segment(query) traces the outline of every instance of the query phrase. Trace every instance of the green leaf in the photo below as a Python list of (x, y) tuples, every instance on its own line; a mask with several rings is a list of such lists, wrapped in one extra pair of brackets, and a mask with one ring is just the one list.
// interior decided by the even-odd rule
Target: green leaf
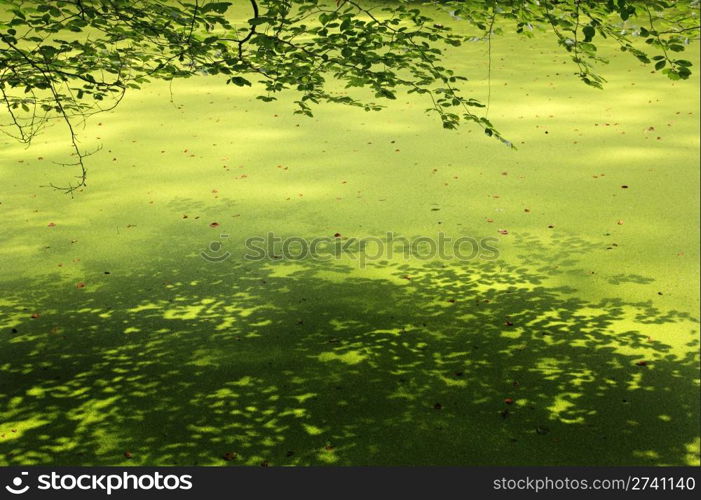
[(237, 86), (252, 86), (251, 82), (248, 80), (244, 78), (239, 76), (234, 76), (236, 77), (231, 77), (228, 81), (228, 82)]
[(227, 2), (215, 2), (213, 3), (206, 4), (201, 8), (201, 12), (204, 13), (211, 11), (213, 11), (220, 14), (224, 14), (233, 3)]

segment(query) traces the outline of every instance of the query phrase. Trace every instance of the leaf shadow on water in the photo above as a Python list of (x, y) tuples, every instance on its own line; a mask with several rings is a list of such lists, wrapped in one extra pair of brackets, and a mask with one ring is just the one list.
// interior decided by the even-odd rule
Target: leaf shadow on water
[[(648, 324), (676, 324), (694, 340), (698, 321), (687, 313), (660, 311), (649, 302), (636, 303), (613, 297), (592, 302), (578, 298), (576, 289), (552, 284), (551, 275), (576, 266), (577, 256), (601, 246), (574, 237), (546, 241), (512, 235), (530, 260), (513, 265), (503, 260), (474, 262), (383, 261), (370, 264), (382, 277), (358, 275), (350, 262), (227, 262), (215, 265), (203, 261), (181, 240), (156, 243), (147, 262), (136, 262), (129, 272), (103, 275), (105, 263), (83, 260), (95, 277), (82, 291), (52, 275), (5, 284), (0, 316), (17, 318), (0, 333), (1, 464), (161, 465), (230, 464), (312, 465), (677, 464), (699, 461), (689, 448), (698, 436), (698, 355), (674, 355), (671, 346), (640, 331)], [(31, 311), (42, 310), (41, 318), (31, 319)]]

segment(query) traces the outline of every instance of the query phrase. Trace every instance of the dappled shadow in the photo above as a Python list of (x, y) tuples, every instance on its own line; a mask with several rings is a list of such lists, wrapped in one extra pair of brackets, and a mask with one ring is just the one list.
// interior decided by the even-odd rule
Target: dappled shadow
[[(488, 261), (392, 261), (371, 263), (366, 273), (358, 273), (353, 262), (282, 261), (206, 263), (178, 240), (160, 243), (147, 262), (136, 262), (129, 273), (104, 274), (104, 263), (84, 261), (95, 278), (81, 289), (54, 276), (4, 283), (0, 316), (15, 319), (0, 332), (1, 464), (259, 464), (284, 465), (333, 464), (679, 464), (699, 460), (690, 450), (698, 434), (698, 356), (677, 354), (663, 340), (650, 338), (643, 329), (649, 323), (676, 323), (694, 344), (698, 320), (685, 313), (661, 311), (650, 302), (633, 303), (614, 297), (591, 302), (578, 298), (577, 290), (552, 284), (550, 278), (565, 269), (576, 269), (577, 255), (601, 246), (574, 239), (544, 241), (522, 236), (519, 246), (530, 256), (526, 262)], [(617, 281), (647, 282), (645, 277), (619, 275)]]

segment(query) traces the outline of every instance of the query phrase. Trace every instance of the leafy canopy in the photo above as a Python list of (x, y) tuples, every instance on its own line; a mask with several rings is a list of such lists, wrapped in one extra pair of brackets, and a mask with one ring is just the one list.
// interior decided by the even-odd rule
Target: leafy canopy
[[(395, 99), (398, 91), (427, 95), (428, 111), (438, 114), (445, 128), (453, 129), (462, 121), (471, 122), (511, 147), (479, 109), (485, 105), (459, 91), (458, 84), (467, 79), (441, 64), (444, 49), (459, 46), (469, 38), (427, 17), (425, 6), (442, 8), (474, 31), (474, 36), (491, 44), (492, 37), (511, 27), (526, 37), (541, 32), (552, 36), (571, 55), (577, 76), (588, 85), (600, 88), (605, 80), (594, 68), (605, 60), (597, 55), (597, 40), (608, 37), (645, 64), (649, 63), (672, 79), (688, 79), (692, 63), (678, 56), (698, 33), (698, 0), (679, 2), (656, 0), (502, 0), (369, 2), (361, 0), (239, 0), (236, 7), (247, 8), (246, 21), (235, 15), (233, 2), (210, 0), (0, 0), (0, 130), (27, 144), (52, 120), (63, 120), (69, 133), (76, 165), (80, 167), (78, 181), (62, 188), (71, 193), (86, 183), (85, 157), (89, 154), (79, 146), (77, 126), (92, 114), (115, 108), (128, 89), (138, 89), (151, 80), (171, 80), (199, 75), (221, 76), (228, 85), (261, 87), (259, 99), (272, 102), (281, 91), (296, 91), (296, 113), (311, 115), (313, 105), (330, 101), (376, 111), (382, 107), (377, 101)], [(331, 91), (331, 79), (369, 90), (373, 96), (363, 100)]]

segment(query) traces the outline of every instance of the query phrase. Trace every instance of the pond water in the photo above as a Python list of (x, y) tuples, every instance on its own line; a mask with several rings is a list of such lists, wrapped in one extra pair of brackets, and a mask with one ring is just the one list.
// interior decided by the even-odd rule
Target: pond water
[[(88, 188), (71, 198), (41, 185), (62, 183), (75, 173), (52, 163), (66, 157), (65, 137), (58, 126), (47, 131), (30, 150), (0, 139), (0, 369), (0, 464), (297, 464), (698, 464), (699, 78), (674, 83), (605, 44), (599, 47), (612, 61), (603, 71), (608, 80), (604, 92), (586, 87), (573, 76), (574, 68), (550, 37), (527, 40), (509, 33), (493, 41), (491, 83), (487, 82), (486, 45), (479, 41), (450, 51), (446, 64), (471, 78), (464, 91), (484, 100), (491, 85), (489, 118), (519, 149), (510, 150), (468, 125), (456, 131), (444, 131), (421, 96), (402, 96), (378, 114), (324, 104), (311, 119), (292, 115), (292, 95), (267, 105), (255, 99), (256, 89), (232, 88), (215, 79), (193, 79), (173, 84), (153, 84), (127, 97), (117, 110), (92, 118), (80, 132), (82, 145), (104, 147), (88, 160)], [(245, 260), (245, 241), (268, 235), (353, 246), (353, 238), (380, 238), (384, 252), (361, 260), (356, 250), (335, 258), (286, 258), (278, 247), (264, 260)], [(387, 253), (387, 233), (406, 238), (468, 237), (496, 248), (499, 256), (406, 258), (401, 251)]]

